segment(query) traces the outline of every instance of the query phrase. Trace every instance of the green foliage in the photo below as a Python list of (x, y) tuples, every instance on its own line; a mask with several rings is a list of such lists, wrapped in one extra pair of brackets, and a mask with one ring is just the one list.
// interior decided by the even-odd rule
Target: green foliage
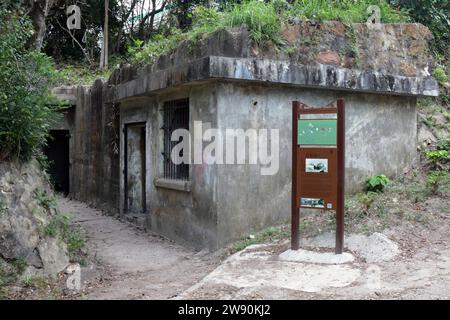
[(445, 68), (440, 67), (436, 67), (438, 68), (435, 68), (432, 75), (438, 82), (442, 84), (446, 83), (450, 81), (449, 77), (446, 73), (444, 69)]
[(36, 189), (34, 192), (34, 199), (38, 201), (39, 204), (47, 210), (56, 209), (57, 207), (57, 200), (55, 196), (53, 194), (49, 193), (45, 190)]
[(86, 241), (82, 235), (80, 229), (70, 226), (71, 216), (67, 214), (57, 214), (51, 219), (49, 223), (45, 226), (44, 231), (45, 236), (52, 237), (58, 237), (64, 240), (67, 245), (68, 250), (71, 263), (72, 262), (77, 262), (84, 266), (85, 261), (80, 251), (86, 245)]
[(173, 29), (170, 36), (165, 36), (161, 34), (156, 35), (147, 42), (143, 47), (139, 47), (140, 43), (135, 43), (135, 46), (131, 46), (127, 49), (130, 56), (130, 60), (135, 63), (154, 63), (159, 56), (169, 53), (171, 50), (175, 49), (178, 44), (182, 41), (186, 39), (186, 34), (182, 34), (178, 29)]
[(231, 250), (234, 253), (243, 250), (247, 247), (254, 244), (262, 243), (269, 240), (279, 240), (288, 237), (290, 233), (286, 230), (281, 227), (271, 227), (258, 233), (252, 237), (239, 241), (233, 244)]
[(27, 277), (22, 280), (22, 284), (24, 287), (38, 289), (42, 289), (47, 287), (48, 285), (48, 279), (45, 278), (40, 276), (36, 276), (38, 277)]
[(441, 143), (439, 143), (437, 148), (439, 149), (437, 150), (445, 150), (449, 152), (450, 152), (450, 136), (446, 139), (439, 142)]
[(427, 186), (430, 191), (433, 195), (437, 195), (439, 193), (439, 189), (450, 184), (450, 173), (446, 171), (430, 171), (427, 176)]
[(357, 195), (357, 199), (359, 203), (363, 206), (363, 212), (366, 214), (368, 214), (369, 210), (376, 199), (377, 193), (372, 191), (368, 191), (367, 193), (360, 193)]
[(380, 8), (381, 14), (381, 22), (385, 23), (400, 22), (407, 22), (409, 19), (407, 14), (404, 10), (393, 8), (386, 0), (302, 0), (295, 0), (289, 13), (289, 14), (295, 16), (305, 19), (312, 19), (322, 21), (337, 20), (346, 23), (366, 22), (369, 15), (367, 12), (367, 8), (371, 5), (376, 5)]
[(23, 257), (18, 257), (20, 258), (17, 258), (12, 261), (12, 265), (14, 268), (17, 275), (21, 275), (24, 272), (28, 265)]
[(7, 299), (8, 297), (8, 291), (6, 286), (13, 284), (17, 281), (19, 277), (26, 269), (28, 265), (27, 265), (26, 261), (23, 257), (19, 257), (10, 261), (6, 264), (2, 259), (0, 262), (0, 300)]
[(82, 63), (60, 64), (57, 67), (56, 76), (56, 80), (59, 85), (91, 85), (97, 79), (101, 78), (105, 80), (108, 79), (111, 73), (116, 66), (114, 62), (118, 60), (118, 57), (110, 57), (110, 61), (109, 68), (101, 69), (96, 68), (88, 66)]
[(60, 236), (63, 238), (68, 236), (70, 229), (70, 219), (71, 219), (69, 215), (61, 214), (57, 214), (59, 215), (54, 216), (44, 228), (44, 232), (45, 236), (51, 237), (55, 237)]
[(234, 6), (229, 11), (225, 13), (224, 20), (225, 27), (235, 27), (240, 26), (243, 24), (247, 25), (250, 37), (254, 42), (260, 46), (271, 44), (277, 47), (281, 46), (283, 42), (280, 34), (281, 30), (281, 20), (272, 3), (266, 3), (258, 1), (250, 1)]
[(154, 63), (159, 56), (166, 54), (173, 50), (181, 42), (185, 40), (197, 41), (208, 34), (222, 28), (238, 27), (245, 23), (248, 28), (250, 38), (259, 45), (263, 45), (272, 44), (276, 47), (282, 45), (282, 39), (280, 34), (281, 28), (281, 23), (280, 19), (271, 3), (266, 3), (254, 0), (245, 2), (241, 5), (230, 6), (223, 12), (201, 6), (196, 7), (192, 14), (193, 26), (188, 30), (183, 33), (180, 29), (174, 28), (170, 29), (168, 34), (158, 34), (153, 36), (148, 42), (143, 45), (141, 41), (134, 41), (132, 45), (128, 47), (128, 51), (131, 61), (135, 63)]
[(243, 23), (247, 26), (251, 40), (259, 46), (266, 46), (270, 45), (277, 49), (281, 49), (284, 43), (281, 33), (281, 24), (290, 17), (295, 16), (305, 19), (328, 20), (339, 20), (347, 24), (355, 22), (365, 22), (370, 15), (366, 11), (369, 5), (376, 4), (381, 8), (381, 22), (403, 22), (408, 21), (408, 15), (404, 11), (392, 7), (384, 0), (379, 1), (371, 0), (360, 0), (356, 1), (350, 0), (339, 1), (335, 0), (297, 0), (290, 4), (285, 1), (277, 0), (268, 1), (248, 0), (236, 4), (226, 5), (222, 3), (219, 7), (223, 12), (213, 8), (209, 8), (199, 5), (189, 8), (192, 12), (190, 16), (191, 24), (190, 28), (183, 28), (183, 31), (172, 27), (168, 32), (153, 35), (149, 41), (144, 44), (140, 41), (134, 40), (128, 48), (130, 60), (135, 63), (154, 63), (158, 56), (171, 52), (182, 40), (190, 40), (195, 41), (216, 30), (223, 28), (240, 27)]
[(430, 161), (434, 163), (440, 162), (448, 158), (449, 154), (450, 153), (446, 150), (433, 150), (431, 151), (427, 151), (425, 154), (426, 158)]
[(407, 199), (413, 202), (414, 203), (422, 203), (428, 198), (430, 194), (430, 190), (425, 182), (420, 182), (416, 181), (418, 182), (410, 182), (408, 186), (405, 191)]
[(407, 11), (412, 20), (423, 24), (429, 28), (433, 34), (434, 38), (431, 42), (432, 49), (435, 53), (435, 58), (448, 63), (450, 38), (450, 13), (449, 6), (450, 4), (448, 0), (390, 0), (390, 3), (394, 6), (400, 7)]
[(53, 64), (47, 56), (38, 52), (27, 50), (26, 44), (32, 30), (29, 21), (22, 18), (15, 13), (5, 10), (0, 10), (0, 160), (20, 159), (25, 161), (30, 159), (36, 150), (40, 149), (45, 143), (49, 129), (57, 118), (56, 107), (50, 105), (51, 98), (50, 91), (55, 75)]
[(371, 192), (383, 192), (385, 188), (390, 182), (389, 178), (384, 175), (376, 175), (369, 177), (366, 181), (366, 191)]
[(44, 153), (37, 153), (35, 157), (39, 164), (41, 168), (44, 172), (48, 172), (49, 169), (51, 164), (51, 160), (50, 162), (48, 158)]

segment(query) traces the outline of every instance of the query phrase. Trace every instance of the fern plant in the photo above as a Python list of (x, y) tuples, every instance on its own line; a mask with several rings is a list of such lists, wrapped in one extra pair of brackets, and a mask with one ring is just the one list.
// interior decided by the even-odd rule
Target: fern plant
[(366, 181), (366, 191), (369, 192), (383, 192), (390, 182), (389, 178), (385, 175), (381, 174), (383, 175), (376, 175), (369, 177)]

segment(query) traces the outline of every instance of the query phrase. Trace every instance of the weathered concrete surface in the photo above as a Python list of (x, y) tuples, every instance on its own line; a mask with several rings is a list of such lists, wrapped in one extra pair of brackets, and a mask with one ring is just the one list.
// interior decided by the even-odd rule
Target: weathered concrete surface
[(348, 69), (323, 64), (307, 65), (300, 65), (288, 60), (258, 59), (252, 58), (235, 58), (215, 56), (209, 56), (181, 65), (173, 66), (163, 70), (158, 70), (117, 86), (117, 97), (121, 100), (146, 94), (150, 92), (190, 83), (218, 79), (224, 79), (242, 81), (267, 82), (277, 84), (295, 85), (305, 87), (351, 91), (414, 96), (418, 95), (427, 96), (439, 96), (439, 85), (433, 77), (409, 77), (384, 74), (377, 72)]
[(270, 246), (264, 245), (252, 245), (244, 250), (233, 255), (226, 260), (216, 269), (198, 283), (183, 293), (179, 298), (187, 298), (201, 288), (205, 286), (224, 285), (235, 287), (242, 289), (259, 287), (264, 288), (277, 287), (292, 290), (308, 292), (319, 292), (331, 288), (345, 287), (350, 285), (361, 276), (361, 270), (350, 265), (325, 265), (309, 263), (285, 261), (281, 261), (273, 258), (273, 253), (270, 252)]
[(85, 86), (62, 87), (54, 89), (54, 94), (59, 98), (74, 106), (63, 111), (63, 121), (51, 129), (60, 129), (69, 130), (70, 134), (70, 196), (106, 209), (117, 209), (119, 201), (119, 148), (119, 113), (116, 105), (111, 102), (115, 94), (102, 80), (97, 80), (92, 87)]
[(343, 252), (342, 254), (335, 254), (331, 252), (320, 252), (310, 251), (302, 249), (296, 250), (291, 250), (289, 249), (279, 255), (279, 260), (282, 261), (299, 262), (319, 264), (343, 264), (355, 261), (353, 255), (347, 252)]
[(370, 27), (365, 24), (355, 24), (350, 27), (334, 21), (316, 24), (306, 22), (283, 26), (283, 36), (295, 52), (289, 54), (274, 50), (262, 50), (251, 43), (245, 26), (229, 30), (220, 30), (196, 42), (184, 41), (169, 54), (161, 56), (155, 63), (136, 70), (129, 67), (115, 73), (110, 79), (117, 85), (117, 99), (125, 99), (139, 95), (196, 81), (207, 81), (213, 79), (223, 79), (277, 83), (332, 89), (407, 95), (437, 96), (439, 91), (438, 83), (430, 75), (434, 66), (427, 48), (427, 42), (432, 36), (427, 28), (419, 24), (384, 24)]
[[(160, 111), (163, 107), (164, 101), (185, 98), (189, 98), (190, 104), (190, 121), (192, 129), (194, 120), (200, 120), (210, 123), (212, 127), (217, 127), (217, 118), (215, 96), (213, 92), (213, 85), (189, 87), (153, 96), (126, 101), (121, 103), (121, 130), (128, 124), (139, 122), (146, 122), (147, 141), (146, 174), (147, 213), (144, 217), (148, 228), (170, 238), (200, 249), (205, 248), (218, 249), (217, 211), (215, 201), (216, 197), (217, 169), (215, 165), (197, 164), (190, 166), (190, 188), (186, 190), (177, 186), (171, 187), (170, 183), (155, 183), (163, 177), (163, 148), (162, 115)], [(124, 186), (123, 175), (121, 175), (121, 213), (127, 215), (123, 212)], [(124, 156), (124, 138), (121, 134), (121, 160)], [(125, 168), (122, 160), (121, 165), (121, 173)]]
[[(375, 233), (369, 236), (357, 234), (352, 234), (345, 238), (345, 247), (351, 251), (356, 253), (368, 263), (377, 263), (385, 261), (390, 261), (400, 253), (400, 249), (396, 243), (392, 241), (383, 234), (379, 233)], [(334, 248), (335, 242), (335, 234), (331, 232), (325, 233), (317, 237), (310, 239), (305, 239), (302, 245), (309, 246), (317, 246), (329, 248)]]
[[(403, 239), (402, 250), (399, 256), (392, 257), (388, 260), (368, 263), (359, 253), (354, 253), (355, 261), (341, 265), (328, 265), (299, 262), (279, 261), (279, 254), (289, 248), (289, 242), (276, 243), (252, 246), (232, 256), (201, 281), (179, 295), (176, 299), (296, 299), (329, 299), (333, 300), (344, 299), (450, 299), (450, 259), (448, 225), (441, 219), (442, 224), (437, 227), (418, 228), (416, 235), (409, 237), (405, 234), (412, 230), (403, 230), (404, 233), (393, 230), (388, 232), (397, 236), (395, 243), (400, 247), (398, 240)], [(377, 240), (373, 240), (373, 245), (378, 245)], [(352, 234), (346, 238), (353, 238)]]
[(274, 175), (264, 176), (260, 174), (263, 165), (217, 165), (218, 174), (217, 189), (217, 206), (219, 221), (219, 237), (222, 244), (249, 234), (254, 230), (290, 221), (291, 188), (292, 108), (291, 101), (298, 100), (312, 106), (324, 106), (340, 97), (346, 99), (346, 192), (353, 192), (361, 190), (364, 181), (368, 176), (382, 173), (392, 176), (400, 173), (413, 162), (416, 156), (416, 113), (414, 98), (396, 97), (386, 97), (368, 94), (353, 94), (298, 88), (288, 88), (281, 86), (253, 86), (236, 83), (221, 83), (216, 85), (218, 121), (219, 129), (233, 128), (251, 129), (279, 129), (279, 171)]

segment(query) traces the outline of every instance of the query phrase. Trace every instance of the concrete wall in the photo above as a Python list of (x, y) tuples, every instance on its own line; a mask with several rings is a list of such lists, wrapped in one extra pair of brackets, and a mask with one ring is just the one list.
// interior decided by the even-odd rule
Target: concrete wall
[(97, 80), (92, 87), (82, 86), (76, 87), (76, 105), (73, 112), (73, 120), (68, 123), (71, 136), (70, 147), (70, 196), (77, 199), (105, 209), (114, 209), (118, 208), (119, 181), (118, 132), (118, 115), (115, 110), (115, 105), (109, 101), (113, 96), (109, 88), (101, 80)]
[[(186, 98), (190, 99), (190, 117), (191, 127), (193, 127), (193, 121), (201, 119), (217, 127), (217, 120), (215, 96), (212, 89), (214, 85), (204, 85), (168, 91), (153, 96), (127, 100), (121, 103), (121, 129), (127, 124), (138, 122), (146, 122), (147, 141), (146, 154), (146, 177), (147, 213), (145, 217), (146, 226), (150, 229), (177, 241), (185, 243), (200, 249), (206, 247), (213, 249), (217, 249), (217, 228), (216, 187), (217, 175), (215, 166), (201, 165), (191, 165), (190, 170), (190, 183), (163, 180), (163, 144), (162, 115), (161, 110), (165, 101)], [(122, 214), (126, 215), (123, 204), (125, 197), (124, 190), (125, 178), (121, 175), (121, 185), (120, 206)], [(121, 133), (121, 159), (124, 159), (124, 137)], [(121, 161), (121, 173), (124, 168), (124, 161)]]
[(245, 130), (251, 128), (279, 129), (280, 139), (280, 168), (278, 174), (271, 176), (261, 176), (260, 165), (219, 165), (217, 169), (217, 205), (219, 246), (257, 230), (289, 221), (290, 217), (291, 185), (292, 101), (299, 100), (311, 106), (323, 106), (341, 97), (346, 100), (346, 192), (361, 191), (363, 181), (370, 175), (377, 174), (395, 175), (412, 163), (416, 155), (416, 115), (414, 98), (348, 93), (333, 91), (275, 86), (252, 86), (235, 82), (215, 85), (219, 128), (241, 128)]

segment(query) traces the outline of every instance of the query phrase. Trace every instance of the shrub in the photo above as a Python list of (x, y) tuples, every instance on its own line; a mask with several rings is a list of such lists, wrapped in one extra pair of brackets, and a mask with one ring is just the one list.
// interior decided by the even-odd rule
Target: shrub
[(71, 262), (77, 262), (84, 266), (85, 260), (80, 251), (86, 244), (86, 241), (83, 237), (80, 229), (70, 226), (71, 216), (66, 214), (56, 214), (44, 228), (44, 234), (49, 237), (58, 237), (63, 240), (67, 245), (67, 249), (69, 253), (69, 257)]
[(434, 70), (432, 75), (439, 83), (443, 84), (447, 82), (449, 82), (449, 78), (446, 73), (444, 69), (440, 67), (439, 67), (435, 69)]
[(41, 148), (44, 144), (48, 135), (48, 131), (52, 124), (57, 118), (56, 108), (50, 105), (51, 98), (50, 91), (55, 75), (53, 64), (49, 58), (43, 54), (26, 49), (26, 44), (32, 29), (29, 21), (12, 12), (5, 10), (0, 10), (0, 161), (18, 159), (26, 161), (32, 157), (35, 151)]
[(385, 188), (390, 182), (389, 178), (384, 175), (376, 175), (369, 177), (366, 181), (366, 191), (371, 192), (383, 192)]
[(433, 34), (434, 38), (430, 43), (432, 50), (436, 53), (434, 57), (438, 60), (447, 61), (448, 59), (450, 36), (450, 15), (448, 7), (449, 5), (449, 0), (414, 0), (416, 1), (408, 0), (388, 0), (392, 5), (401, 7), (408, 11), (409, 16), (415, 21), (423, 24), (428, 27)]
[(70, 216), (61, 214), (57, 214), (59, 215), (54, 216), (45, 227), (44, 230), (44, 234), (49, 237), (57, 237), (58, 235), (62, 237), (62, 238), (66, 237), (69, 233), (70, 229), (69, 226), (70, 220)]
[(440, 141), (440, 143), (438, 145), (438, 150), (445, 150), (449, 152), (450, 152), (450, 135), (447, 139)]
[(431, 150), (433, 151), (428, 151), (425, 153), (426, 159), (434, 163), (436, 163), (440, 162), (444, 160), (449, 156), (449, 152), (446, 150)]
[(439, 188), (450, 184), (450, 173), (446, 171), (430, 171), (427, 176), (427, 186), (431, 193), (435, 195), (439, 194)]
[(366, 193), (360, 193), (357, 195), (357, 199), (359, 203), (363, 206), (363, 212), (366, 214), (368, 214), (370, 209), (376, 198), (377, 193), (372, 191), (370, 191)]
[(34, 192), (34, 199), (38, 201), (39, 205), (45, 208), (46, 210), (55, 209), (57, 208), (57, 200), (56, 198), (53, 194), (49, 194), (47, 191), (43, 190), (36, 189)]

